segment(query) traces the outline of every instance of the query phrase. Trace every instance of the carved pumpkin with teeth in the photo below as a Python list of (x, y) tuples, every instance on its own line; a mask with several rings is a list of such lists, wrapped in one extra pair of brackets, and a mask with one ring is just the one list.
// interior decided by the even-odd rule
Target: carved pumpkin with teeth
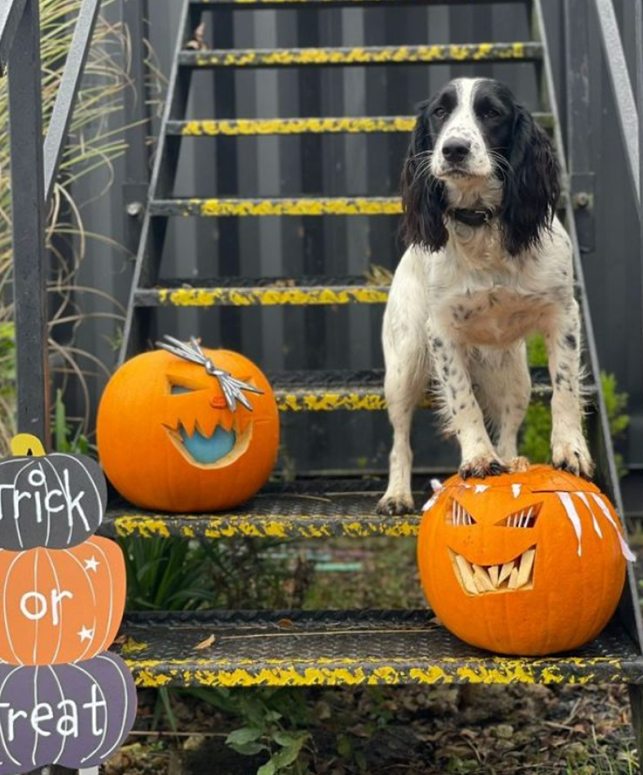
[(429, 604), (443, 624), (462, 640), (481, 648), (507, 654), (539, 655), (575, 649), (597, 636), (614, 613), (623, 588), (627, 559), (634, 559), (623, 538), (619, 519), (610, 502), (594, 484), (546, 466), (533, 466), (528, 472), (503, 475), (483, 480), (452, 478), (436, 488), (436, 492), (426, 505), (418, 542), (418, 559), (421, 579)]
[(97, 421), (97, 440), (101, 463), (110, 481), (126, 499), (143, 508), (179, 512), (220, 510), (234, 507), (253, 496), (267, 480), (274, 466), (279, 442), (279, 417), (274, 394), (264, 374), (248, 359), (234, 352), (202, 349), (196, 339), (187, 344), (167, 337), (162, 349), (137, 356), (124, 364), (111, 378), (102, 396)]

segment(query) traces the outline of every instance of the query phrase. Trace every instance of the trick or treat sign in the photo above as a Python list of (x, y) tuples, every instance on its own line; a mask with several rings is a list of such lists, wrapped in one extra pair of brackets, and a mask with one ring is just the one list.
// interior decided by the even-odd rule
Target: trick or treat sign
[(105, 653), (90, 660), (75, 664), (41, 667), (0, 665), (0, 774), (23, 773), (54, 763), (73, 769), (82, 769), (98, 765), (116, 751), (126, 738), (133, 724), (136, 711), (136, 693), (131, 675), (125, 663), (117, 655)]
[(41, 443), (33, 436), (21, 434), (13, 438), (12, 449), (14, 456), (0, 462), (0, 548), (17, 551), (41, 546), (51, 548), (65, 548), (77, 545), (93, 535), (103, 520), (107, 496), (106, 482), (98, 464), (87, 456), (64, 454), (45, 455)]
[(123, 661), (107, 652), (119, 629), (125, 604), (126, 578), (123, 554), (115, 542), (92, 535), (103, 520), (106, 501), (106, 484), (100, 468), (89, 458), (73, 455), (46, 455), (38, 439), (22, 434), (11, 443), (14, 456), (0, 463), (0, 775), (22, 772), (57, 763), (76, 770), (96, 766), (114, 752), (129, 734), (136, 712), (136, 693), (131, 673)]

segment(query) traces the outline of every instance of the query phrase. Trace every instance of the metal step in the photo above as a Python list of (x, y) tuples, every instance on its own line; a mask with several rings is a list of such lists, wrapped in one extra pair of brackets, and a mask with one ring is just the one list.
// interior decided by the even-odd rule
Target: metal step
[(253, 305), (268, 306), (334, 305), (357, 304), (386, 304), (390, 286), (379, 281), (371, 283), (364, 277), (341, 277), (337, 278), (323, 277), (306, 277), (302, 278), (221, 278), (210, 280), (199, 280), (197, 285), (191, 285), (181, 281), (161, 281), (161, 286), (151, 289), (139, 289), (135, 295), (135, 304), (141, 307), (162, 306), (191, 307), (236, 306), (244, 307)]
[(192, 216), (211, 217), (234, 216), (312, 216), (335, 215), (399, 215), (402, 211), (400, 197), (298, 197), (296, 198), (182, 198), (166, 200), (155, 200), (150, 203), (150, 213), (154, 216)]
[[(314, 411), (312, 412), (345, 410), (352, 411), (383, 411), (386, 407), (383, 388), (384, 371), (375, 369), (366, 371), (324, 370), (284, 372), (268, 376), (274, 389), (280, 411), (287, 412)], [(542, 400), (551, 396), (551, 387), (543, 369), (532, 370), (532, 400)], [(430, 408), (433, 404), (433, 400), (427, 391), (418, 408)], [(587, 388), (590, 395), (595, 394), (595, 389)]]
[[(331, 117), (243, 119), (169, 121), (167, 125), (167, 134), (188, 137), (257, 136), (319, 134), (403, 133), (410, 133), (414, 128), (416, 116), (394, 116), (352, 117)], [(553, 127), (553, 115), (549, 113), (535, 113), (534, 118), (544, 128), (550, 131)]]
[[(172, 280), (162, 279), (156, 287), (137, 290), (134, 296), (135, 305), (142, 308), (161, 306), (177, 307), (266, 306), (327, 306), (362, 304), (386, 304), (389, 295), (391, 279), (383, 272), (375, 272), (372, 280), (362, 276), (334, 277), (316, 277), (242, 278), (238, 277), (207, 279), (199, 279), (197, 283), (180, 279)], [(581, 290), (575, 282), (576, 293)]]
[(527, 658), (498, 656), (469, 647), (447, 632), (428, 610), (408, 611), (324, 611), (161, 613), (130, 614), (126, 617), (114, 650), (126, 659), (139, 687), (242, 686), (291, 686), (464, 683), (525, 683), (529, 684), (638, 683), (643, 682), (643, 658), (626, 632), (617, 625), (612, 625), (592, 643), (572, 655)]
[[(110, 503), (101, 534), (125, 536), (137, 535), (143, 538), (178, 536), (186, 538), (213, 539), (244, 537), (282, 539), (304, 539), (338, 537), (364, 538), (376, 536), (407, 537), (417, 535), (421, 516), (417, 514), (398, 516), (384, 516), (376, 514), (376, 504), (386, 487), (384, 479), (353, 479), (339, 480), (320, 479), (302, 480), (288, 484), (269, 484), (255, 497), (241, 506), (227, 512), (194, 515), (157, 513), (140, 509), (124, 501)], [(425, 492), (419, 491), (415, 495), (416, 505), (420, 508), (429, 496)]]
[(218, 49), (197, 51), (185, 50), (179, 54), (179, 64), (184, 67), (205, 68), (234, 67), (241, 68), (303, 66), (338, 66), (391, 65), (417, 63), (469, 63), (478, 61), (493, 62), (537, 61), (542, 59), (542, 44), (535, 42), (528, 42), (434, 45), (380, 46), (351, 48), (339, 47), (264, 49)]
[[(354, 216), (399, 215), (403, 212), (400, 196), (386, 197), (312, 197), (302, 196), (298, 197), (201, 198), (197, 197), (152, 200), (149, 204), (150, 215), (157, 217), (180, 216), (217, 217), (316, 216)], [(565, 210), (568, 194), (562, 193), (559, 203), (559, 210)]]
[(248, 9), (248, 10), (301, 7), (331, 7), (390, 6), (403, 6), (407, 7), (415, 5), (428, 6), (443, 6), (497, 4), (526, 4), (530, 0), (190, 0), (191, 5), (202, 10), (216, 10), (222, 7), (232, 7), (236, 10)]

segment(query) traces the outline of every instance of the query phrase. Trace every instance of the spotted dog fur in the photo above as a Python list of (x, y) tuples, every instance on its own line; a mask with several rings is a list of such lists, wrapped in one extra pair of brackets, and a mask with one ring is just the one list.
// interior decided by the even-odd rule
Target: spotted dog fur
[[(580, 391), (580, 318), (574, 295), (571, 242), (554, 213), (560, 192), (558, 166), (550, 140), (525, 109), (515, 101), (509, 89), (495, 80), (462, 78), (452, 82), (420, 109), (401, 180), (404, 209), (403, 231), (408, 247), (395, 273), (384, 318), (383, 343), (386, 367), (385, 393), (394, 434), (388, 488), (378, 506), (379, 513), (400, 514), (412, 511), (410, 427), (415, 406), (429, 383), (435, 385), (446, 430), (457, 438), (461, 449), (460, 475), (483, 477), (523, 468), (528, 463), (517, 455), (517, 435), (530, 401), (531, 382), (526, 356), (525, 336), (541, 331), (546, 341), (552, 385), (552, 458), (554, 466), (589, 478), (594, 467), (582, 431), (582, 403)], [(455, 218), (455, 208), (490, 210), (491, 220), (480, 226), (468, 226)]]

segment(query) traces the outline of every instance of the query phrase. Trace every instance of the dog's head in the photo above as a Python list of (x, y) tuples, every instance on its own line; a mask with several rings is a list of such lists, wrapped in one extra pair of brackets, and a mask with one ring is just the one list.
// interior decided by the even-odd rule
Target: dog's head
[(403, 233), (407, 244), (418, 244), (435, 251), (445, 246), (448, 236), (444, 217), (453, 199), (480, 197), (477, 206), (486, 206), (485, 195), (500, 188), (500, 202), (496, 209), (506, 249), (511, 256), (538, 245), (543, 231), (550, 227), (560, 191), (558, 165), (551, 141), (526, 109), (516, 102), (509, 88), (495, 80), (462, 78), (451, 82), (429, 101), (421, 104), (402, 176), (402, 195), (404, 207)]

